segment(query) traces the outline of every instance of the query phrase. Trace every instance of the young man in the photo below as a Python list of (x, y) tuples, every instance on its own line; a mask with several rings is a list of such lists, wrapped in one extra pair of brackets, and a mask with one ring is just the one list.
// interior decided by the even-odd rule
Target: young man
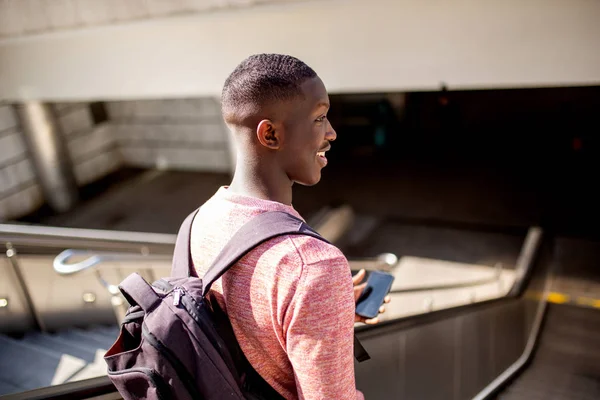
[[(273, 239), (259, 246), (242, 259), (212, 286), (219, 302), (228, 315), (241, 348), (256, 371), (286, 399), (363, 399), (362, 394), (355, 387), (353, 348), (354, 322), (376, 323), (377, 319), (366, 321), (355, 316), (355, 302), (365, 286), (357, 284), (364, 278), (364, 270), (352, 279), (348, 262), (339, 249), (312, 237), (289, 235)], [(192, 259), (201, 278), (219, 252), (238, 229), (254, 216), (267, 211), (282, 211), (301, 217), (292, 206), (292, 187), (294, 183), (313, 185), (319, 182), (322, 168), (327, 165), (326, 153), (336, 138), (336, 133), (327, 119), (329, 100), (324, 84), (312, 69), (294, 57), (276, 54), (262, 54), (249, 57), (236, 67), (225, 83), (222, 95), (222, 114), (234, 137), (237, 150), (237, 165), (231, 185), (220, 189), (200, 210), (193, 224), (191, 241)]]

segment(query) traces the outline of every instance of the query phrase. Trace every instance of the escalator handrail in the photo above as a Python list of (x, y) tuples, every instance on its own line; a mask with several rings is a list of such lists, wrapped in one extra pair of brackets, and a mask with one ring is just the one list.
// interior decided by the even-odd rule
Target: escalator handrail
[(515, 278), (514, 283), (509, 293), (512, 296), (518, 296), (522, 294), (528, 282), (532, 272), (532, 266), (537, 255), (543, 236), (543, 230), (539, 227), (531, 227), (528, 231), (527, 235), (525, 239), (517, 260), (515, 270)]
[(0, 242), (11, 242), (15, 246), (21, 243), (38, 245), (39, 246), (61, 246), (65, 241), (69, 242), (94, 241), (107, 244), (116, 243), (150, 245), (169, 245), (174, 246), (176, 239), (176, 235), (170, 234), (105, 230), (39, 226), (11, 224), (0, 224)]
[(57, 385), (40, 388), (22, 392), (0, 396), (0, 400), (57, 400), (80, 399), (90, 398), (104, 395), (112, 393), (116, 393), (115, 387), (106, 374), (105, 376), (98, 377)]
[(432, 323), (436, 321), (456, 316), (461, 314), (467, 310), (471, 310), (488, 307), (494, 305), (517, 300), (523, 293), (531, 276), (534, 263), (540, 249), (543, 237), (543, 230), (539, 227), (530, 227), (521, 250), (515, 270), (515, 280), (512, 287), (508, 292), (506, 296), (487, 300), (475, 303), (462, 305), (404, 317), (392, 320), (383, 321), (375, 325), (362, 325), (354, 328), (360, 339), (362, 335), (378, 335), (390, 330), (406, 329), (418, 325)]
[(473, 400), (485, 400), (494, 398), (500, 391), (503, 388), (523, 370), (533, 357), (535, 349), (539, 340), (543, 323), (548, 305), (548, 296), (551, 291), (554, 277), (554, 271), (550, 270), (548, 278), (545, 283), (544, 288), (539, 301), (532, 327), (527, 338), (527, 343), (520, 357), (473, 398)]
[(427, 285), (396, 289), (390, 291), (391, 294), (400, 294), (427, 291), (448, 290), (462, 288), (474, 287), (497, 282), (501, 279), (502, 273), (502, 266), (499, 262), (495, 267), (495, 271), (492, 277), (448, 284)]

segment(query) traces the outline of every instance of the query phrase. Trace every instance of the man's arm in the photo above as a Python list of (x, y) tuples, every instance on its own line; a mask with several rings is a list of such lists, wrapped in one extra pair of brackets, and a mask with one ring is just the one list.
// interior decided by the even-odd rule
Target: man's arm
[(339, 250), (335, 249), (334, 256), (315, 263), (304, 265), (296, 292), (288, 308), (286, 316), (286, 344), (288, 356), (293, 366), (299, 399), (363, 399), (363, 394), (356, 391), (354, 369), (353, 343), (355, 312), (353, 286), (348, 262)]

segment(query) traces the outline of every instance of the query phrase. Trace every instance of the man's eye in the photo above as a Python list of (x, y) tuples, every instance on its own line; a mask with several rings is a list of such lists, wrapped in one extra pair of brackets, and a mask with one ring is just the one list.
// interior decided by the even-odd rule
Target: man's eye
[(322, 116), (316, 119), (316, 122), (322, 122), (328, 117), (324, 115), (325, 116)]

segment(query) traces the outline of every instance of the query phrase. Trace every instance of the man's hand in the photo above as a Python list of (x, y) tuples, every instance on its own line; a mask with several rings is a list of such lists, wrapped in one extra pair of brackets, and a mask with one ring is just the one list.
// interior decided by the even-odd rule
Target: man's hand
[[(357, 274), (353, 276), (352, 281), (353, 281), (355, 302), (359, 299), (366, 286), (366, 282), (361, 283), (364, 279), (366, 275), (366, 271), (362, 268)], [(355, 315), (355, 322), (360, 322), (368, 324), (376, 324), (379, 322), (379, 318), (377, 317), (371, 319), (367, 319), (356, 314)], [(390, 295), (387, 295), (384, 299), (384, 303), (390, 303), (391, 299)], [(385, 307), (386, 306), (382, 305), (379, 310), (379, 314), (386, 312), (385, 311)]]

